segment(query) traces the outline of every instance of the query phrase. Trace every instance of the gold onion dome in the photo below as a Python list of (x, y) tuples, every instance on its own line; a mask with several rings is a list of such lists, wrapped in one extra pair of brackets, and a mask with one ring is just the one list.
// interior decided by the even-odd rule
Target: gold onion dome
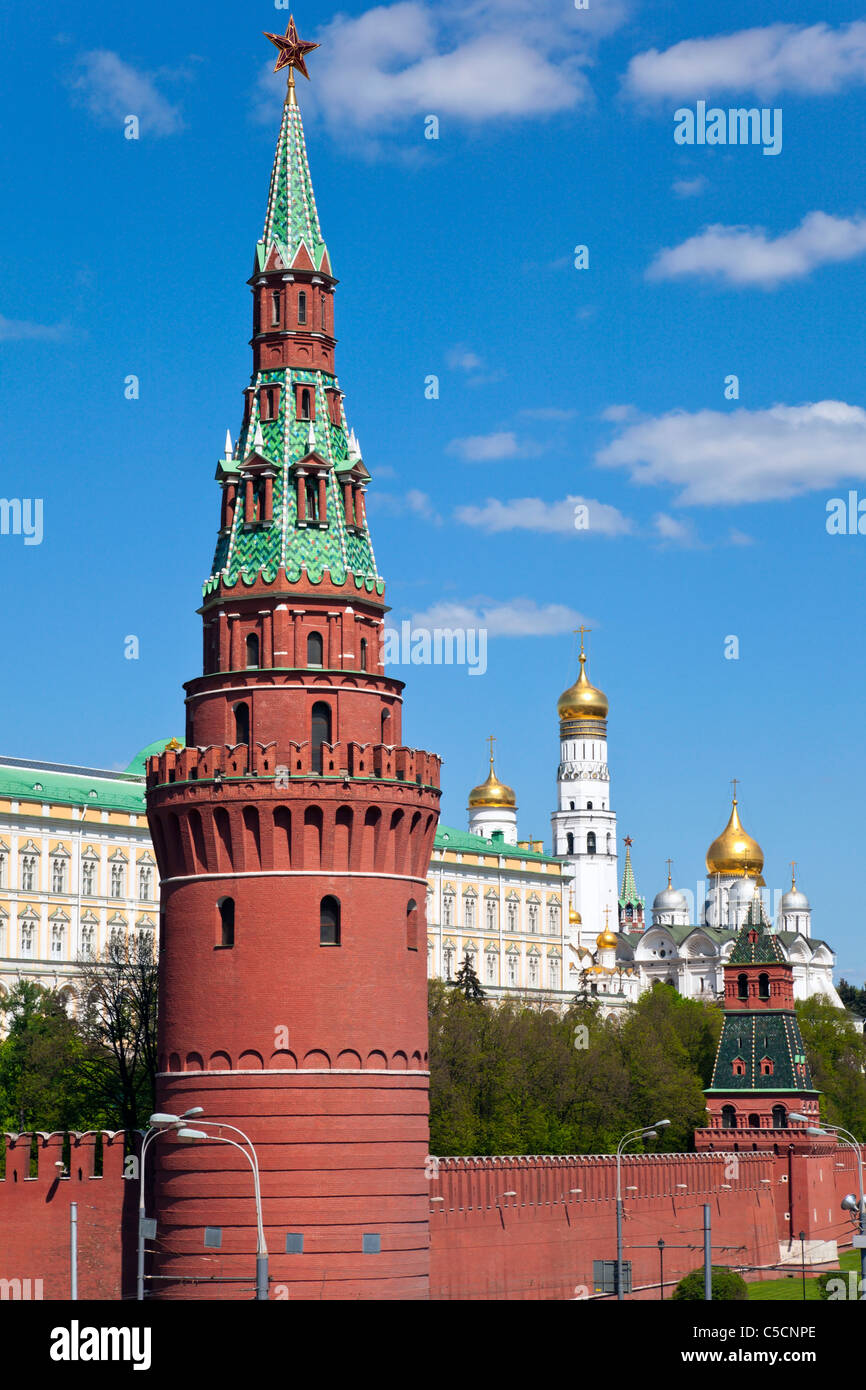
[(611, 929), (609, 919), (609, 909), (606, 909), (605, 918), (605, 925), (603, 930), (597, 938), (596, 944), (599, 950), (609, 949), (611, 948), (616, 949), (618, 945), (617, 937)]
[(581, 650), (580, 657), (580, 671), (577, 681), (560, 695), (557, 706), (559, 717), (561, 721), (580, 720), (593, 720), (606, 719), (608, 712), (608, 700), (604, 693), (591, 684), (586, 674), (586, 654)]
[(733, 798), (731, 814), (727, 825), (721, 835), (714, 840), (707, 851), (706, 864), (708, 874), (713, 875), (755, 877), (760, 884), (764, 860), (763, 851), (757, 842), (744, 831), (739, 818), (737, 797)]
[(500, 781), (496, 776), (494, 770), (494, 759), (491, 752), (490, 759), (490, 769), (488, 777), (485, 781), (472, 789), (469, 795), (468, 804), (469, 808), (496, 807), (516, 808), (516, 798), (513, 789)]
[(582, 925), (582, 919), (580, 913), (576, 910), (572, 908), (569, 912), (568, 920), (571, 925)]

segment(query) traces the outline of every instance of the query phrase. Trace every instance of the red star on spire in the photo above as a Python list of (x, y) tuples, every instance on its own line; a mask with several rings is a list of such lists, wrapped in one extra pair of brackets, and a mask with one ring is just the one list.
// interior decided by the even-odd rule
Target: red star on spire
[(624, 838), (624, 844), (629, 847), (633, 844), (633, 840), (629, 835)]
[(291, 15), (285, 35), (270, 33), (263, 33), (278, 49), (279, 53), (274, 70), (275, 73), (288, 66), (296, 69), (309, 79), (309, 75), (304, 59), (305, 55), (321, 45), (300, 40), (293, 17)]

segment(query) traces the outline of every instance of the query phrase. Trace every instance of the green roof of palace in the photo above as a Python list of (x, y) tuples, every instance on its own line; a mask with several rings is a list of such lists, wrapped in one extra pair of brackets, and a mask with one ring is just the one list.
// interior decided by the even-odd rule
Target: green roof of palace
[(503, 841), (496, 841), (441, 824), (437, 827), (434, 843), (434, 850), (452, 850), (456, 852), (490, 855), (495, 855), (538, 863), (562, 863), (559, 858), (537, 851), (520, 849)]

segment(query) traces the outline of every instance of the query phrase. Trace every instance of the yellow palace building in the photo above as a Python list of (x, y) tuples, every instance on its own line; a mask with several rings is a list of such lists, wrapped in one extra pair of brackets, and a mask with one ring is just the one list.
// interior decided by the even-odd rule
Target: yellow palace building
[(18, 980), (26, 979), (60, 991), (72, 1013), (78, 1003), (75, 982), (80, 956), (99, 955), (112, 936), (127, 940), (148, 932), (155, 946), (159, 915), (159, 882), (145, 813), (144, 768), (146, 756), (167, 747), (164, 739), (142, 750), (123, 772), (0, 757), (0, 997), (5, 997)]

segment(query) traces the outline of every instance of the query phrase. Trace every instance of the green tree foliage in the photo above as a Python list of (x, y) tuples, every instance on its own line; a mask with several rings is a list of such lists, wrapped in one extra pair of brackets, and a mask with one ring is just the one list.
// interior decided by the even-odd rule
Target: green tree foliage
[[(744, 1279), (735, 1270), (713, 1265), (711, 1272), (711, 1289), (713, 1301), (746, 1301), (748, 1297), (748, 1288)], [(700, 1301), (704, 1299), (704, 1269), (701, 1267), (691, 1272), (679, 1281), (672, 1295), (673, 1301)]]
[(110, 1123), (113, 1117), (100, 1103), (101, 1076), (106, 1064), (79, 1034), (59, 995), (27, 980), (15, 985), (1, 1005), (8, 1033), (0, 1045), (0, 1126), (16, 1132), (37, 1129), (45, 1131), (98, 1128)]
[(720, 1009), (684, 998), (662, 984), (645, 993), (623, 1020), (601, 1019), (595, 1006), (578, 1003), (563, 1017), (508, 1001), (496, 1007), (472, 1003), (460, 992), (435, 981), (430, 984), (431, 1152), (442, 1155), (512, 1153), (556, 1153), (609, 1151), (625, 1131), (663, 1117), (672, 1122), (648, 1147), (672, 1151), (690, 1148), (692, 1132), (706, 1118), (702, 1087), (708, 1083), (721, 1025)]
[(821, 1113), (824, 1120), (848, 1128), (859, 1138), (866, 1136), (866, 1048), (863, 1036), (849, 1017), (819, 995), (797, 1003), (797, 1014), (814, 1085), (821, 1093)]
[(80, 960), (80, 988), (85, 1002), (81, 1010), (80, 1026), (83, 1037), (107, 1064), (99, 1072), (102, 1102), (114, 1117), (116, 1127), (129, 1130), (145, 1127), (148, 1116), (155, 1110), (157, 1013), (157, 966), (149, 933), (142, 933), (136, 938), (125, 939), (112, 935), (100, 958)]
[(866, 1020), (866, 986), (858, 989), (842, 978), (838, 984), (837, 991), (845, 1007)]
[(468, 1001), (482, 1001), (486, 996), (470, 960), (469, 953), (466, 952), (461, 966), (455, 980), (451, 983), (453, 987), (458, 989)]

